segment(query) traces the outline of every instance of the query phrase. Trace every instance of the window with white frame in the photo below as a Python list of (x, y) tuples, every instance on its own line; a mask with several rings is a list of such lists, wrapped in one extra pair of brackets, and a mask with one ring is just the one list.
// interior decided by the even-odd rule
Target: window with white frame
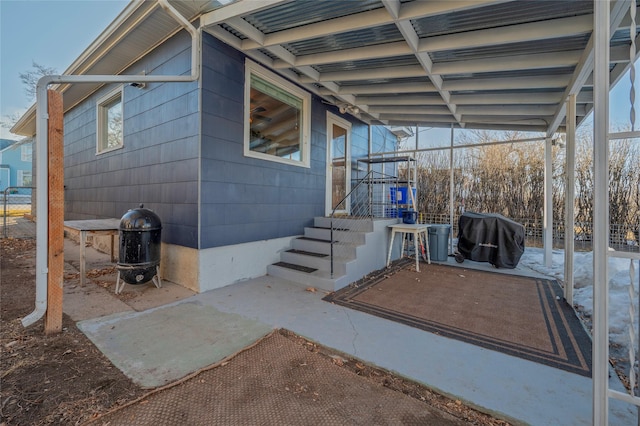
[(32, 186), (32, 172), (29, 170), (18, 170), (17, 173), (17, 185), (21, 187), (28, 187)]
[(97, 153), (102, 153), (123, 147), (123, 112), (122, 89), (118, 88), (98, 100), (97, 109)]
[(309, 167), (310, 109), (311, 97), (309, 93), (251, 61), (247, 60), (245, 70), (245, 143), (244, 152), (246, 156)]
[(32, 145), (30, 144), (26, 144), (21, 146), (21, 161), (28, 162), (32, 161)]

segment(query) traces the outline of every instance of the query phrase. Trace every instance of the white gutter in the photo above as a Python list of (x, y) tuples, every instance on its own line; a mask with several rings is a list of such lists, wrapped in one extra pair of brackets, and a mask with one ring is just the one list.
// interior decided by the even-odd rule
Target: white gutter
[[(40, 78), (36, 87), (36, 168), (37, 172), (36, 181), (37, 194), (36, 199), (38, 207), (46, 209), (48, 205), (48, 134), (47, 89), (50, 84), (71, 83), (140, 83), (163, 82), (190, 82), (198, 80), (200, 76), (200, 54), (199, 50), (200, 30), (196, 28), (166, 0), (157, 0), (158, 4), (190, 33), (192, 39), (191, 56), (191, 74), (175, 76), (151, 75), (51, 75)], [(39, 215), (41, 219), (36, 221), (36, 293), (35, 310), (21, 320), (25, 328), (37, 321), (45, 314), (47, 307), (48, 255), (48, 219), (43, 215)]]

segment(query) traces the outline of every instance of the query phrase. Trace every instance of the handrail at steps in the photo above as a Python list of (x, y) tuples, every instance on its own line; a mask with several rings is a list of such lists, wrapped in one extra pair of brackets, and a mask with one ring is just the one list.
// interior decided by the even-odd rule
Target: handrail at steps
[[(372, 170), (356, 183), (348, 193), (335, 205), (330, 216), (330, 248), (331, 278), (334, 278), (334, 265), (335, 257), (334, 246), (336, 243), (334, 236), (336, 214), (338, 207), (349, 202), (349, 208), (344, 208), (348, 211), (351, 218), (358, 217), (363, 218), (384, 217), (385, 206), (384, 202), (379, 203), (382, 209), (382, 215), (376, 215), (376, 209), (374, 205), (374, 199), (376, 195), (385, 200), (385, 185), (397, 185), (398, 180), (397, 176), (388, 175), (378, 172)], [(376, 184), (382, 184), (382, 191), (376, 192)], [(364, 184), (368, 185), (366, 191), (362, 190)]]

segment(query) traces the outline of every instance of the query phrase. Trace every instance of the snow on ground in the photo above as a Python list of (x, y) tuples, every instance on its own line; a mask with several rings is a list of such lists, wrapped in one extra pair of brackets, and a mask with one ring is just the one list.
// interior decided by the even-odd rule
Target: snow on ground
[[(630, 263), (630, 259), (614, 258), (609, 258), (609, 318), (610, 344), (619, 345), (623, 348), (628, 348), (630, 343), (629, 330), (629, 310)], [(591, 318), (593, 311), (593, 252), (574, 252), (574, 305), (582, 306), (581, 310), (586, 317)], [(548, 268), (544, 266), (543, 249), (527, 247), (518, 264), (525, 266), (535, 271), (564, 281), (564, 250), (552, 250), (552, 266)], [(634, 292), (635, 296), (633, 300), (636, 336), (637, 341), (639, 297), (638, 286), (640, 279), (640, 261), (634, 259)], [(628, 354), (628, 349), (624, 349), (624, 354)]]

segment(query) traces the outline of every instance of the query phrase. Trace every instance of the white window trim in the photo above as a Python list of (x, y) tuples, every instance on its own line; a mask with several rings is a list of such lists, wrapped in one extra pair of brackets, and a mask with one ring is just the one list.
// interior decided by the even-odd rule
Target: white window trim
[(123, 128), (124, 126), (124, 94), (123, 85), (112, 90), (97, 100), (96, 109), (96, 155), (98, 155), (124, 148), (124, 134), (122, 144), (118, 146), (101, 150), (104, 134), (103, 130), (105, 125), (105, 114), (103, 114), (104, 106), (109, 103), (115, 98), (120, 97), (123, 119)]
[(25, 186), (24, 183), (25, 174), (32, 178), (32, 171), (28, 170), (17, 170), (17, 186), (21, 187)]
[[(311, 95), (307, 92), (283, 78), (252, 61), (247, 59), (245, 65), (244, 109), (244, 156), (250, 157), (302, 167), (310, 168), (310, 162), (311, 108)], [(294, 95), (302, 100), (302, 124), (303, 128), (301, 146), (301, 160), (294, 160), (257, 152), (250, 150), (250, 106), (251, 74), (254, 74), (265, 80)]]
[(31, 144), (27, 145), (26, 144), (21, 146), (21, 161), (25, 162), (29, 162), (32, 161), (32, 148)]

